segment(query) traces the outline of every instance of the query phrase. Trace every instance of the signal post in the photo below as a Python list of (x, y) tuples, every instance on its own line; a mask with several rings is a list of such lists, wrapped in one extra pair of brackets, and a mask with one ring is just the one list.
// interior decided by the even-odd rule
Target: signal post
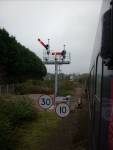
[(49, 44), (50, 39), (48, 39), (48, 44), (46, 44), (42, 41), (39, 39), (38, 38), (38, 43), (39, 41), (41, 45), (45, 48), (43, 52), (43, 62), (47, 65), (55, 65), (55, 85), (54, 94), (54, 98), (56, 99), (58, 92), (58, 68), (60, 65), (67, 64), (65, 65), (70, 64), (71, 60), (71, 57), (69, 52), (66, 52), (65, 48), (65, 44), (63, 50), (61, 51), (57, 51), (53, 50), (55, 51), (50, 51), (50, 42)]

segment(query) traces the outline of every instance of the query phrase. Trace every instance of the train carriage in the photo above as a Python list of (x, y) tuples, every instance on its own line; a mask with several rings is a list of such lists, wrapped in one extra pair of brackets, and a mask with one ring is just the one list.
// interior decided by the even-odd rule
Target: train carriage
[(113, 12), (113, 5), (111, 0), (103, 0), (103, 1), (99, 24), (97, 32), (96, 37), (93, 55), (92, 60), (91, 58), (90, 73), (88, 83), (88, 87), (89, 111), (89, 119), (90, 129), (89, 133), (90, 145), (90, 150), (113, 150), (113, 49), (112, 45), (113, 41), (113, 36), (112, 38), (113, 33), (112, 26), (113, 26), (112, 22), (113, 18), (112, 14)]

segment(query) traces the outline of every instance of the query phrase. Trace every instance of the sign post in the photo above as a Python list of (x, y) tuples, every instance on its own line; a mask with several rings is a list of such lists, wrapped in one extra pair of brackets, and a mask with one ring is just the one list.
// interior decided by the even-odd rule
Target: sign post
[(57, 57), (55, 55), (55, 92), (54, 97), (56, 98), (58, 90), (58, 70)]
[(47, 127), (48, 122), (47, 117), (47, 109), (51, 107), (53, 103), (53, 100), (51, 96), (47, 95), (41, 95), (38, 100), (39, 106), (45, 110), (45, 120), (44, 122), (46, 129)]

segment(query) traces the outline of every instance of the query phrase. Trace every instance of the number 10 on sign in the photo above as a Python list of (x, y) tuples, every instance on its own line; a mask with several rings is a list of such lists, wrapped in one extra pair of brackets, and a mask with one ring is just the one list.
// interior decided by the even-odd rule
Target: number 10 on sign
[(69, 114), (70, 110), (68, 105), (65, 103), (61, 103), (57, 105), (56, 110), (57, 115), (61, 117), (65, 117)]

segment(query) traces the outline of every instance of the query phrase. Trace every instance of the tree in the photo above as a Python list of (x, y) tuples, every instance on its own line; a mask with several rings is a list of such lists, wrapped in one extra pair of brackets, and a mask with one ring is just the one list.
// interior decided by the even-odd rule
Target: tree
[(0, 68), (4, 68), (1, 70), (0, 76), (3, 81), (3, 79), (7, 82), (22, 82), (28, 79), (42, 79), (46, 74), (47, 73), (45, 65), (43, 63), (39, 57), (34, 53), (24, 46), (19, 43), (15, 38), (15, 37), (9, 35), (9, 33), (4, 29), (0, 29)]

